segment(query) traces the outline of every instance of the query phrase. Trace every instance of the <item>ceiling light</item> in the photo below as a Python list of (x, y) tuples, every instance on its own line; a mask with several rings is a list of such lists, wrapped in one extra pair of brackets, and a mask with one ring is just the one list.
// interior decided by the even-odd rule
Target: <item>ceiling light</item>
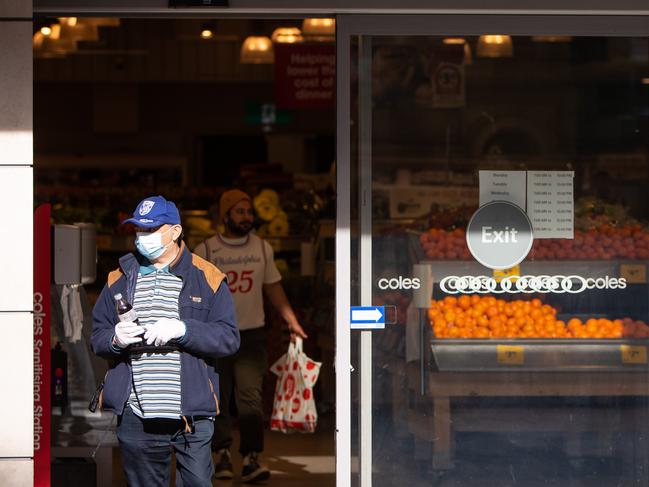
[(58, 24), (52, 25), (50, 34), (46, 36), (42, 33), (42, 29), (34, 34), (33, 39), (33, 45), (35, 57), (44, 58), (62, 57), (71, 52), (76, 51), (76, 41), (66, 38), (63, 34), (65, 26)]
[(480, 57), (494, 58), (511, 57), (513, 54), (513, 45), (511, 36), (507, 35), (483, 35), (479, 37), (477, 48), (477, 56)]
[(55, 23), (48, 25), (43, 25), (38, 31), (44, 39), (48, 39), (57, 40), (60, 38), (61, 32), (61, 25), (57, 23)]
[(73, 27), (77, 25), (78, 21), (77, 17), (63, 17), (58, 19), (62, 25), (65, 25)]
[(464, 53), (463, 56), (463, 62), (465, 65), (469, 65), (473, 64), (472, 51), (470, 46), (466, 39), (462, 38), (454, 38), (450, 37), (448, 38), (444, 38), (442, 42), (446, 45), (450, 45), (463, 46)]
[(465, 45), (467, 41), (463, 38), (443, 38), (443, 43), (447, 45)]
[(302, 28), (302, 32), (304, 36), (317, 41), (330, 41), (335, 39), (336, 26), (335, 19), (331, 18), (308, 18), (303, 21)]
[(206, 22), (201, 24), (200, 31), (200, 38), (206, 40), (213, 39), (215, 34), (215, 27), (214, 23), (210, 22)]
[(304, 38), (300, 29), (296, 27), (278, 27), (272, 34), (271, 38), (274, 43), (283, 43), (290, 44), (303, 42)]
[(265, 36), (248, 36), (245, 40), (242, 46), (240, 54), (240, 62), (243, 64), (272, 64), (274, 61), (274, 53), (271, 39)]

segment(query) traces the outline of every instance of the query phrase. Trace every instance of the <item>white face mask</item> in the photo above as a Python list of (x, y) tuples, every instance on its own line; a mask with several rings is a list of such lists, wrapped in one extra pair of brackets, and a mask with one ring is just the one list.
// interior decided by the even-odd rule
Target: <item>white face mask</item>
[(162, 236), (169, 232), (173, 228), (169, 228), (168, 230), (162, 233), (156, 232), (151, 233), (147, 232), (136, 232), (136, 236), (135, 245), (140, 254), (150, 260), (158, 258), (165, 252), (166, 248), (173, 244), (173, 240), (166, 245), (162, 245)]

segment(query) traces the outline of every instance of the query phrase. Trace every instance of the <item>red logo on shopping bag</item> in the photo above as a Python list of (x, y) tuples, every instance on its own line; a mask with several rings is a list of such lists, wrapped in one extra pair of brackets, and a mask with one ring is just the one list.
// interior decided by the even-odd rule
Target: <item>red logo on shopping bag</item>
[(284, 385), (285, 398), (288, 400), (292, 397), (295, 391), (295, 387), (296, 383), (294, 375), (289, 373), (286, 378)]
[(300, 410), (301, 406), (301, 402), (299, 398), (297, 397), (293, 399), (293, 404), (292, 411), (293, 413), (297, 413)]

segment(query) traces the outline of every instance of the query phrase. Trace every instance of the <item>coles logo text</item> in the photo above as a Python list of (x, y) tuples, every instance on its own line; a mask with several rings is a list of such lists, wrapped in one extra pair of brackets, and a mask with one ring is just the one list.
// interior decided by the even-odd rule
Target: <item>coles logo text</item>
[(421, 288), (421, 280), (418, 278), (404, 278), (402, 275), (397, 278), (382, 278), (378, 280), (378, 285), (379, 289), (384, 290), (409, 290), (411, 289), (416, 290)]
[(576, 275), (557, 275), (519, 276), (513, 275), (501, 279), (485, 276), (447, 276), (440, 281), (440, 289), (447, 294), (468, 294), (477, 293), (482, 294), (493, 293), (497, 294), (510, 293), (564, 293), (575, 294), (594, 289), (625, 289), (627, 285), (626, 279), (607, 276), (596, 278), (586, 278)]

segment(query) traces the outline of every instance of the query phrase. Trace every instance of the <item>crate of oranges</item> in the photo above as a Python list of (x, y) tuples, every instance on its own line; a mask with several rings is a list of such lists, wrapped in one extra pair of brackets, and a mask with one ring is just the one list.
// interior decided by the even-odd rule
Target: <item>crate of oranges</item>
[(448, 296), (441, 300), (433, 300), (428, 311), (428, 318), (435, 337), (441, 339), (600, 339), (649, 338), (649, 327), (643, 322), (625, 318), (621, 319), (593, 318), (583, 320), (579, 318), (559, 319), (556, 309), (537, 298), (529, 300), (516, 300), (508, 301), (491, 296), (463, 295), (459, 297)]

